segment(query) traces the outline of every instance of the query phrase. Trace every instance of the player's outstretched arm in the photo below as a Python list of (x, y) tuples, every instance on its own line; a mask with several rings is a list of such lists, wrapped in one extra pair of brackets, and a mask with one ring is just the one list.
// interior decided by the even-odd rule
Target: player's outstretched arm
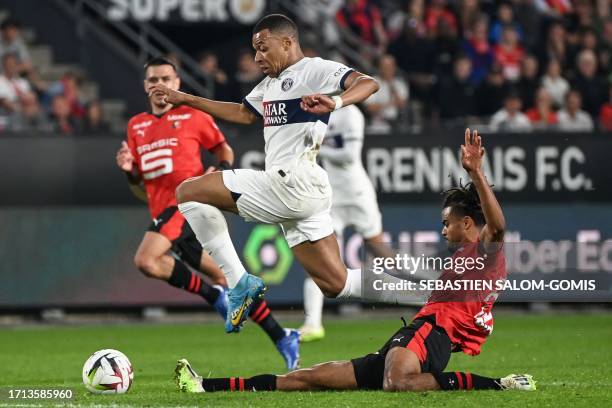
[(484, 149), (482, 146), (482, 140), (475, 129), (472, 133), (468, 127), (465, 132), (465, 144), (461, 146), (461, 159), (463, 168), (467, 171), (477, 191), (481, 204), (486, 223), (485, 227), (482, 229), (480, 238), (482, 242), (502, 242), (505, 231), (505, 220), (502, 209), (491, 188), (488, 183), (482, 170), (482, 159), (484, 155)]
[(242, 124), (252, 124), (259, 118), (246, 107), (242, 104), (227, 102), (222, 102), (196, 96), (182, 92), (170, 89), (160, 84), (151, 88), (149, 95), (156, 93), (162, 93), (165, 97), (166, 102), (175, 105), (186, 105), (209, 114), (216, 118), (231, 122)]
[[(367, 75), (355, 71), (350, 74), (345, 81), (345, 90), (342, 94), (338, 95), (342, 101), (341, 106), (345, 106), (362, 102), (379, 90), (379, 84), (375, 79)], [(337, 108), (335, 97), (331, 97), (327, 95), (318, 94), (302, 96), (301, 109), (305, 111), (320, 114), (324, 114), (332, 111)]]

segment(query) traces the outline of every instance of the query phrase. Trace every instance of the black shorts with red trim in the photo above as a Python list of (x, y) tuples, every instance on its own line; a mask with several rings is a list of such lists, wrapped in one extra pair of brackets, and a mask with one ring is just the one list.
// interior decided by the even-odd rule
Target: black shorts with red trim
[(201, 245), (186, 220), (178, 210), (178, 206), (173, 206), (167, 208), (158, 215), (149, 226), (148, 231), (160, 233), (170, 240), (172, 244), (171, 251), (177, 256), (193, 268), (199, 269), (203, 250)]
[(451, 342), (444, 329), (436, 325), (433, 315), (421, 318), (417, 318), (408, 325), (399, 329), (384, 345), (378, 352), (369, 354), (365, 356), (351, 360), (353, 366), (358, 388), (363, 389), (379, 390), (383, 388), (383, 380), (386, 355), (393, 347), (402, 347), (407, 348), (414, 352), (419, 359), (422, 373), (435, 372), (442, 372), (448, 363), (451, 353)]

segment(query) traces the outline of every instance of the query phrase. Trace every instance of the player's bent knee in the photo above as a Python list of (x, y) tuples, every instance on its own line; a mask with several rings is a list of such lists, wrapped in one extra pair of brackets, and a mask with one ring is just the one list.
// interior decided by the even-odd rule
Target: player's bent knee
[(416, 382), (413, 380), (412, 376), (402, 376), (401, 378), (398, 376), (389, 376), (383, 379), (383, 390), (389, 392), (414, 391), (418, 391)]
[(193, 201), (192, 195), (194, 195), (189, 192), (193, 190), (190, 186), (192, 183), (192, 179), (188, 179), (179, 184), (175, 191), (176, 199), (178, 204), (184, 203), (189, 201)]
[(156, 262), (155, 258), (149, 255), (145, 254), (137, 254), (134, 258), (134, 263), (138, 270), (148, 277), (155, 278), (159, 277), (155, 274), (156, 269)]

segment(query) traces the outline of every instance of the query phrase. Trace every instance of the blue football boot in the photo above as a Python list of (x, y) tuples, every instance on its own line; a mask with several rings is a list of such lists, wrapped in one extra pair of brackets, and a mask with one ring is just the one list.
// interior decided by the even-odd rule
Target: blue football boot
[(263, 296), (267, 288), (261, 279), (251, 274), (245, 273), (235, 287), (227, 290), (228, 296), (228, 311), (225, 324), (225, 331), (228, 333), (235, 332), (239, 332), (243, 323), (248, 317), (252, 306), (255, 300)]

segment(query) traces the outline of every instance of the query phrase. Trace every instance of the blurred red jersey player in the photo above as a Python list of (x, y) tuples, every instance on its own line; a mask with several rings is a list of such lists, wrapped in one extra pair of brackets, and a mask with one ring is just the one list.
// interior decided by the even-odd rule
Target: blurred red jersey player
[[(201, 160), (201, 149), (205, 149), (214, 154), (220, 164), (206, 168), (206, 173), (231, 168), (234, 158), (233, 151), (210, 115), (185, 106), (174, 106), (168, 103), (158, 94), (149, 92), (153, 85), (162, 84), (173, 89), (180, 89), (180, 79), (174, 65), (166, 59), (156, 58), (146, 63), (144, 87), (149, 97), (151, 110), (134, 116), (129, 120), (127, 128), (127, 142), (123, 142), (116, 156), (118, 167), (125, 172), (131, 188), (135, 195), (147, 202), (153, 220), (136, 253), (134, 261), (139, 270), (149, 277), (167, 281), (170, 285), (200, 295), (212, 305), (225, 320), (227, 312), (226, 282), (222, 271), (209, 255), (204, 251), (185, 219), (178, 210), (175, 195), (176, 187), (186, 179), (204, 174), (204, 167)], [(274, 319), (265, 301), (261, 300), (254, 306), (250, 315), (268, 334), (282, 354), (289, 369), (295, 369), (299, 358), (298, 349), (299, 345), (297, 332), (283, 329)], [(209, 285), (187, 266), (209, 275), (215, 285)]]

